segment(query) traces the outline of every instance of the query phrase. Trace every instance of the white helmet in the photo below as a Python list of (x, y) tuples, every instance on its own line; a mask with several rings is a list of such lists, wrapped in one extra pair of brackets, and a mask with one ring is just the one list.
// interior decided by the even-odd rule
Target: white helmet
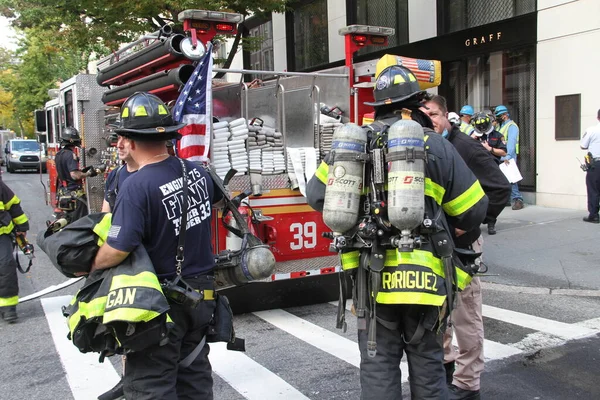
[(458, 114), (454, 112), (450, 112), (448, 115), (448, 120), (453, 124), (458, 125), (460, 122), (460, 118)]

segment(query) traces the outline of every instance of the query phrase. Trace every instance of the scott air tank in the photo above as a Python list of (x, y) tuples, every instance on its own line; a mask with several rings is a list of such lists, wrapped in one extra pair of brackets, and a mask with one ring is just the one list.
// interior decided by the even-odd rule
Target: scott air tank
[(363, 186), (364, 163), (356, 157), (366, 153), (367, 134), (364, 129), (353, 123), (347, 123), (337, 128), (333, 135), (330, 155), (333, 159), (333, 164), (329, 168), (324, 199), (323, 216), (324, 223), (335, 233), (342, 234), (355, 227), (358, 221), (361, 193)]
[(399, 120), (390, 127), (388, 133), (388, 154), (386, 158), (388, 162), (388, 215), (390, 223), (401, 231), (406, 230), (411, 231), (422, 223), (424, 216), (424, 200), (425, 178), (424, 151), (424, 136), (423, 127), (413, 120)]

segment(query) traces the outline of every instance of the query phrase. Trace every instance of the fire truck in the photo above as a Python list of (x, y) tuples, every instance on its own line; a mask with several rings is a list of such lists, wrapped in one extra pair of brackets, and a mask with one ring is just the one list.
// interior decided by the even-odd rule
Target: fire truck
[[(304, 304), (307, 300), (306, 291), (311, 291), (310, 302), (331, 301), (337, 295), (339, 264), (338, 256), (329, 251), (330, 240), (320, 234), (329, 231), (319, 214), (308, 205), (305, 196), (305, 186), (330, 147), (334, 129), (346, 122), (362, 123), (373, 110), (362, 103), (373, 100), (373, 84), (377, 60), (353, 64), (354, 53), (365, 45), (386, 45), (388, 36), (394, 33), (393, 28), (353, 25), (339, 30), (345, 37), (346, 61), (344, 66), (312, 73), (222, 69), (215, 67), (214, 71), (236, 76), (236, 83), (213, 81), (212, 96), (213, 122), (209, 163), (222, 178), (232, 166), (239, 172), (225, 183), (232, 194), (245, 193), (250, 194), (239, 211), (248, 216), (254, 234), (269, 246), (276, 259), (275, 271), (266, 281), (229, 290), (228, 296), (236, 306), (236, 312), (266, 308), (272, 303), (284, 303), (288, 306)], [(180, 90), (194, 72), (193, 63), (204, 55), (207, 43), (217, 35), (234, 35), (242, 18), (239, 14), (188, 9), (179, 15), (184, 33), (176, 33), (168, 25), (127, 45), (98, 62), (98, 75), (79, 75), (62, 84), (55, 98), (46, 103), (45, 114), (48, 139), (51, 202), (55, 193), (56, 169), (53, 163), (60, 131), (66, 126), (76, 126), (82, 137), (81, 162), (85, 165), (106, 164), (109, 169), (117, 164), (115, 150), (107, 142), (120, 105), (133, 93), (143, 91), (154, 93), (169, 105), (178, 98)], [(218, 253), (236, 245), (234, 237), (222, 226), (219, 214), (213, 221), (214, 251)], [(86, 179), (90, 212), (99, 212), (103, 197), (103, 181), (99, 177)], [(433, 61), (418, 77), (422, 87), (434, 87), (439, 76), (439, 62)], [(249, 132), (242, 145), (231, 146), (232, 133), (241, 130)], [(265, 299), (263, 284), (279, 281), (279, 287)], [(417, 61), (388, 55), (390, 65)], [(300, 290), (304, 295), (294, 295), (294, 289)], [(230, 139), (219, 139), (222, 132)], [(266, 79), (250, 81), (258, 76)]]

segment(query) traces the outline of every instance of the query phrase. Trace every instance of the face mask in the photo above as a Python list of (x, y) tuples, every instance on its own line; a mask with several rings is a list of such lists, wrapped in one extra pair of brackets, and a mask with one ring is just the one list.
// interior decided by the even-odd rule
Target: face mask
[(449, 133), (447, 129), (444, 129), (443, 133), (442, 134), (443, 137), (446, 138), (448, 137)]

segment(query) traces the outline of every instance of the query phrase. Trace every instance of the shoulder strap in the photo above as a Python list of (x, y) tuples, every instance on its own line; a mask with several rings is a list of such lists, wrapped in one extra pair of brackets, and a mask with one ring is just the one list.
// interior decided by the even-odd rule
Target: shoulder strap
[(182, 167), (183, 181), (182, 183), (183, 187), (183, 193), (182, 212), (176, 257), (176, 261), (177, 275), (181, 275), (181, 272), (184, 259), (184, 249), (186, 228), (187, 224), (188, 202), (188, 193), (187, 172), (187, 168), (184, 161), (180, 158), (178, 158)]

